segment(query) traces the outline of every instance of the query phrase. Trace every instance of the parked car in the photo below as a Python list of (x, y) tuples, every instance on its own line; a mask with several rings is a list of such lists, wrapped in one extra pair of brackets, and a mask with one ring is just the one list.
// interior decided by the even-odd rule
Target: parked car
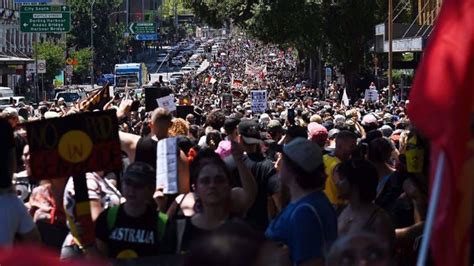
[(7, 107), (15, 106), (22, 102), (25, 103), (25, 97), (23, 96), (15, 96), (11, 97), (0, 97), (0, 109), (4, 109)]
[(97, 84), (100, 86), (103, 86), (107, 84), (107, 81), (112, 87), (114, 84), (114, 74), (103, 74), (99, 76), (97, 80)]
[(63, 98), (65, 103), (68, 105), (73, 105), (76, 101), (84, 99), (86, 97), (86, 93), (83, 91), (63, 91), (56, 93), (54, 100), (57, 101), (61, 98)]
[(0, 97), (12, 97), (14, 96), (14, 92), (11, 88), (7, 87), (0, 87)]

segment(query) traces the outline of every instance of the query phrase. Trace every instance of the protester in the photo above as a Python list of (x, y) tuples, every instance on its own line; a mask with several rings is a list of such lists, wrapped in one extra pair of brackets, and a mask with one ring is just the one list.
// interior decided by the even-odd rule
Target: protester
[(367, 231), (375, 233), (386, 242), (390, 244), (391, 249), (393, 249), (395, 238), (394, 230), (389, 215), (382, 209), (373, 203), (376, 196), (376, 191), (378, 182), (377, 171), (375, 167), (368, 161), (355, 159), (346, 161), (335, 167), (335, 173), (338, 177), (337, 185), (340, 196), (348, 201), (348, 206), (342, 212), (338, 218), (338, 232), (340, 236), (346, 235), (354, 232)]
[(328, 266), (364, 265), (371, 266), (390, 266), (395, 265), (391, 253), (389, 244), (375, 234), (364, 232), (357, 232), (340, 238), (335, 242), (328, 255)]
[[(244, 119), (240, 121), (238, 128), (239, 134), (239, 141), (243, 148), (246, 154), (242, 158), (246, 166), (251, 172), (257, 183), (257, 196), (253, 205), (249, 210), (247, 214), (246, 220), (254, 226), (256, 230), (264, 231), (268, 225), (268, 198), (271, 197), (270, 202), (276, 206), (280, 207), (279, 196), (280, 189), (279, 180), (272, 162), (264, 157), (260, 150), (260, 144), (262, 143), (258, 129), (258, 123), (254, 120)], [(240, 172), (236, 166), (235, 157), (227, 157), (225, 160), (227, 166), (233, 175), (234, 180), (238, 182)]]
[(190, 218), (186, 218), (185, 223), (177, 229), (181, 236), (178, 240), (178, 251), (187, 251), (190, 247), (191, 241), (214, 230), (226, 221), (236, 217), (243, 217), (255, 200), (257, 186), (253, 176), (243, 161), (243, 150), (239, 147), (237, 143), (233, 143), (232, 152), (232, 157), (234, 157), (241, 178), (242, 188), (238, 187), (232, 188), (230, 174), (225, 164), (219, 156), (211, 150), (206, 149), (198, 153), (191, 164), (191, 177), (193, 181), (195, 192), (195, 206), (196, 214)]
[(110, 207), (102, 212), (96, 220), (96, 230), (97, 246), (100, 253), (104, 256), (120, 259), (127, 259), (148, 256), (156, 256), (160, 254), (171, 253), (170, 247), (173, 247), (172, 238), (166, 238), (168, 227), (168, 217), (164, 214), (156, 210), (155, 206), (152, 204), (156, 181), (156, 173), (153, 167), (143, 162), (135, 162), (129, 165), (122, 178), (122, 192), (126, 202), (119, 205)]
[[(82, 235), (86, 233), (82, 229), (76, 218), (75, 212), (76, 206), (75, 194), (73, 178), (71, 176), (67, 182), (65, 187), (63, 203), (66, 214), (67, 222), (70, 231), (64, 241), (61, 252), (61, 259), (72, 259), (84, 256), (84, 254), (93, 253), (96, 251), (92, 247), (83, 245), (81, 242)], [(120, 192), (107, 180), (106, 175), (102, 170), (98, 172), (92, 172), (85, 175), (87, 185), (92, 221), (96, 221), (100, 213), (105, 209), (120, 204), (121, 196)]]
[(169, 130), (173, 124), (172, 121), (172, 116), (166, 109), (160, 108), (156, 108), (152, 114), (150, 123), (150, 127), (152, 131), (152, 135), (150, 136), (141, 137), (137, 135), (121, 132), (120, 131), (120, 136), (122, 148), (127, 154), (131, 162), (136, 161), (141, 161), (152, 165), (156, 164), (156, 142), (169, 136)]
[(328, 199), (322, 191), (325, 179), (322, 152), (317, 145), (304, 138), (296, 138), (284, 146), (281, 173), (282, 182), (289, 187), (291, 202), (271, 223), (265, 233), (268, 239), (287, 245), (290, 251), (291, 260), (294, 265), (323, 265), (330, 245), (337, 239), (337, 219), (336, 214)]
[(0, 176), (0, 246), (10, 246), (14, 243), (16, 235), (18, 236), (19, 240), (24, 242), (39, 243), (40, 241), (40, 235), (32, 219), (23, 203), (16, 195), (12, 188), (12, 180), (15, 167), (16, 164), (14, 138), (13, 129), (8, 121), (4, 118), (0, 118), (0, 132), (3, 140), (0, 143)]
[(325, 172), (327, 177), (325, 184), (324, 192), (332, 204), (339, 210), (344, 204), (344, 200), (340, 199), (339, 193), (336, 186), (337, 180), (336, 181), (333, 174), (335, 166), (338, 164), (349, 159), (355, 150), (356, 148), (357, 138), (355, 134), (349, 131), (341, 131), (336, 135), (335, 145), (336, 145), (333, 153), (324, 155), (323, 158), (325, 168)]

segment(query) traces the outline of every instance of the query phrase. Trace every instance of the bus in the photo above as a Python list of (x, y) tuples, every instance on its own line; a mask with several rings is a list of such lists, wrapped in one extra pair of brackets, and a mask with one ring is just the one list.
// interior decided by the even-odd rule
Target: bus
[(142, 87), (148, 83), (149, 77), (145, 63), (129, 63), (127, 64), (116, 64), (114, 74), (115, 74), (114, 78), (115, 82), (115, 88), (124, 88), (128, 82), (128, 87)]

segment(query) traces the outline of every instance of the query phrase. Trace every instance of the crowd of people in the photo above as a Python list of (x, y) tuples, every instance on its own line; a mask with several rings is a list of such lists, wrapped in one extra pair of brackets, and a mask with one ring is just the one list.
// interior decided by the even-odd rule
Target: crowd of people
[[(81, 239), (85, 232), (75, 216), (74, 182), (71, 177), (31, 182), (30, 154), (23, 123), (38, 119), (46, 119), (81, 113), (80, 109), (59, 102), (52, 104), (42, 103), (36, 108), (22, 104), (2, 110), (0, 122), (2, 135), (0, 195), (0, 246), (14, 246), (19, 242), (49, 246), (62, 259), (107, 258), (117, 261), (134, 258), (158, 257), (166, 255), (186, 265), (414, 265), (423, 229), (428, 197), (428, 144), (411, 125), (406, 113), (408, 101), (388, 102), (381, 91), (381, 100), (373, 102), (355, 98), (348, 104), (341, 104), (342, 93), (334, 83), (326, 91), (310, 87), (297, 70), (297, 61), (294, 52), (250, 40), (241, 34), (229, 39), (210, 60), (209, 68), (199, 75), (186, 75), (182, 83), (173, 85), (157, 82), (153, 86), (163, 96), (173, 94), (178, 102), (195, 108), (183, 116), (161, 107), (147, 113), (143, 96), (127, 91), (127, 97), (114, 96), (103, 109), (116, 109), (124, 166), (123, 171), (111, 172), (97, 171), (86, 174), (92, 218), (95, 224), (96, 244), (83, 246)], [(157, 142), (170, 137), (178, 138), (179, 156), (179, 179), (189, 183), (189, 192), (178, 195), (165, 194), (163, 188), (156, 187)], [(267, 110), (260, 113), (252, 109), (252, 90), (267, 91)], [(232, 95), (232, 101), (223, 101), (223, 95)], [(133, 101), (141, 103), (137, 110), (132, 109)]]

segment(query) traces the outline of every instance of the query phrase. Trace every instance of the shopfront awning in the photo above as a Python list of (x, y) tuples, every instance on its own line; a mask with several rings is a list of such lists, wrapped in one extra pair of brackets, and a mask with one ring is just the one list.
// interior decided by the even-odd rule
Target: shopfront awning
[(25, 57), (21, 57), (9, 56), (0, 55), (0, 65), (21, 65), (25, 64), (32, 63), (36, 60), (29, 58)]

